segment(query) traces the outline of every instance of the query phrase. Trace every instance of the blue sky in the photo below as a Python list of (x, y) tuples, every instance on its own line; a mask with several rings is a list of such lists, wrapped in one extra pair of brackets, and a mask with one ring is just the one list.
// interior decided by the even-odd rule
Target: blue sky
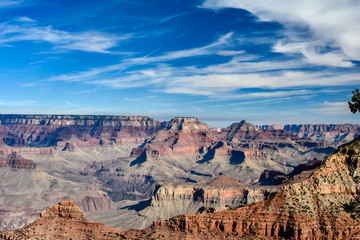
[(346, 102), (351, 99), (351, 91), (360, 87), (360, 2), (356, 0), (200, 0), (196, 1), (172, 0), (131, 0), (88, 1), (0, 0), (0, 113), (100, 114), (121, 115), (148, 115), (159, 120), (168, 120), (174, 116), (195, 116), (213, 126), (225, 126), (243, 119), (256, 124), (287, 123), (359, 123), (359, 115), (350, 113)]

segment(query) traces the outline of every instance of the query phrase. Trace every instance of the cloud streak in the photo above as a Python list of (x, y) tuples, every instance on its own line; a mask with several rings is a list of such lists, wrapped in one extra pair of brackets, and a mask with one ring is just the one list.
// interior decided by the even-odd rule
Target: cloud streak
[(9, 7), (11, 7), (22, 3), (24, 1), (18, 0), (20, 1), (14, 0), (0, 0), (0, 8)]
[(103, 53), (115, 53), (109, 50), (118, 45), (119, 41), (127, 40), (132, 36), (128, 34), (121, 36), (96, 31), (78, 32), (69, 32), (55, 29), (51, 26), (40, 26), (35, 23), (36, 21), (27, 17), (21, 17), (16, 19), (16, 23), (0, 23), (0, 44), (9, 46), (9, 44), (22, 41), (43, 42), (47, 42), (53, 44), (53, 51), (64, 52), (77, 50), (76, 51)]

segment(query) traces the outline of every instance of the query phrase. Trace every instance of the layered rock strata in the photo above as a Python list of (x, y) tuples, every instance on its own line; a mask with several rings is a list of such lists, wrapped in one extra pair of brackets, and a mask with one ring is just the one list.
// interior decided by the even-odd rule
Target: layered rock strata
[(330, 125), (322, 124), (299, 124), (285, 125), (273, 124), (275, 125), (270, 125), (256, 126), (260, 129), (265, 130), (269, 130), (280, 129), (293, 134), (299, 137), (305, 138), (306, 137), (310, 138), (315, 141), (319, 141), (332, 143), (335, 147), (350, 141), (360, 136), (360, 125), (350, 124), (328, 124)]
[(21, 146), (44, 147), (55, 146), (63, 148), (72, 144), (81, 147), (101, 145), (115, 143), (140, 143), (161, 128), (161, 123), (148, 117), (129, 116), (103, 116), (81, 115), (12, 115), (0, 114), (0, 124), (8, 128), (11, 132), (4, 138), (4, 142), (12, 146)]

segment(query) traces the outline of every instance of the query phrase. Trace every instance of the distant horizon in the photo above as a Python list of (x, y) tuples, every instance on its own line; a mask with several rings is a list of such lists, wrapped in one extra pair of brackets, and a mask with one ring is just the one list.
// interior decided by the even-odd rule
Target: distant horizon
[(247, 119), (258, 124), (267, 123), (359, 123), (360, 117), (350, 112), (347, 103), (351, 98), (353, 90), (360, 87), (360, 30), (358, 26), (360, 19), (360, 3), (356, 0), (341, 1), (331, 0), (240, 0), (150, 1), (140, 0), (88, 1), (0, 0), (0, 112), (10, 113), (128, 115), (148, 115), (161, 120), (177, 115), (196, 116), (214, 126), (223, 126), (238, 119)]
[[(256, 126), (277, 125), (283, 125), (281, 126), (290, 125), (305, 125), (309, 124), (314, 125), (348, 125), (346, 124), (355, 125), (360, 125), (359, 123), (331, 123), (333, 122), (325, 123), (317, 123), (305, 122), (293, 123), (289, 122), (279, 123), (261, 123), (259, 124), (253, 121), (249, 121), (245, 118), (237, 120), (231, 121), (226, 121), (228, 125), (212, 125), (217, 122), (221, 122), (225, 123), (225, 121), (204, 120), (197, 116), (174, 116), (167, 119), (158, 119), (153, 117), (149, 115), (126, 115), (120, 114), (122, 115), (112, 114), (62, 114), (40, 113), (41, 114), (28, 113), (24, 114), (20, 113), (0, 113), (0, 115), (8, 115), (31, 116), (72, 116), (70, 117), (77, 116), (96, 116), (119, 117), (144, 117), (161, 122), (168, 122), (175, 118), (197, 118), (201, 122), (208, 124), (212, 128), (225, 128), (229, 126), (234, 123), (239, 123), (244, 120), (245, 121)], [(1, 124), (1, 118), (0, 121)]]

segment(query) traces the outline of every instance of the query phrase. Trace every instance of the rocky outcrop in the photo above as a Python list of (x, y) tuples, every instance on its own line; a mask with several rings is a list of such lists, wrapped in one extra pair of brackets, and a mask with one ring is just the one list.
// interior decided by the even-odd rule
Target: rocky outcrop
[(199, 239), (222, 239), (229, 235), (241, 239), (357, 239), (360, 235), (360, 217), (357, 208), (359, 203), (360, 173), (360, 138), (342, 147), (336, 153), (325, 159), (320, 168), (315, 171), (304, 181), (284, 186), (270, 199), (233, 210), (215, 213), (183, 215), (168, 220), (155, 222), (152, 228), (141, 231), (128, 231), (129, 237), (136, 235), (155, 237), (164, 235), (176, 239), (186, 238)]
[(85, 219), (84, 214), (72, 201), (63, 201), (58, 204), (51, 207), (41, 214), (39, 219), (26, 227), (10, 232), (0, 232), (0, 239), (12, 240), (13, 239), (87, 239), (121, 239), (123, 236), (123, 232), (109, 227), (100, 223), (90, 221)]
[(257, 129), (255, 125), (248, 123), (244, 120), (242, 120), (242, 121), (238, 123), (234, 123), (229, 126), (226, 130), (229, 131), (233, 130), (250, 131), (256, 131)]

